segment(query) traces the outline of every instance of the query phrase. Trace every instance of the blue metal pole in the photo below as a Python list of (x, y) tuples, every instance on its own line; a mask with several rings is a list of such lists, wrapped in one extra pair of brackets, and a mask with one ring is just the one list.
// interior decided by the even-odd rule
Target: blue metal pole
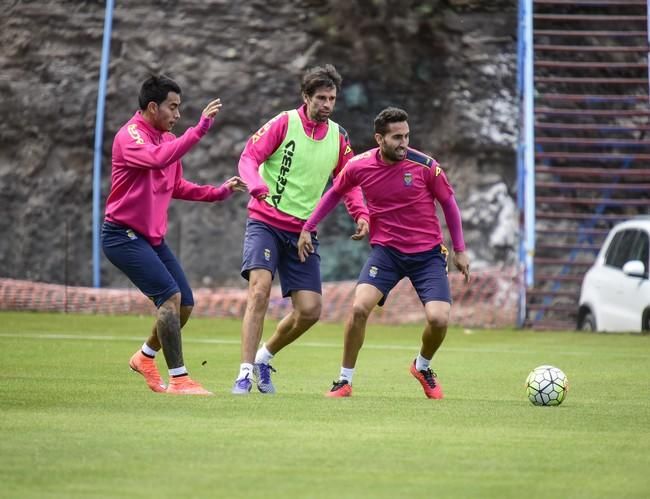
[(92, 249), (93, 267), (93, 287), (100, 287), (100, 228), (101, 174), (104, 114), (107, 78), (110, 55), (110, 47), (112, 27), (114, 0), (106, 0), (104, 28), (97, 103), (95, 131), (93, 173), (93, 245)]
[(526, 8), (525, 16), (524, 57), (524, 94), (523, 98), (524, 110), (524, 163), (525, 173), (524, 180), (525, 184), (524, 199), (525, 243), (526, 286), (531, 288), (534, 284), (534, 264), (533, 260), (535, 252), (535, 224), (536, 220), (535, 213), (535, 175), (534, 152), (535, 143), (534, 134), (534, 99), (533, 60), (533, 0), (525, 0)]
[(523, 223), (524, 197), (524, 152), (523, 129), (523, 95), (524, 91), (523, 76), (524, 42), (524, 19), (525, 11), (524, 0), (519, 0), (518, 7), (517, 66), (517, 85), (519, 112), (518, 117), (517, 167), (517, 205), (519, 216), (519, 237), (518, 260), (519, 291), (517, 317), (517, 327), (521, 328), (524, 325), (526, 313), (526, 291), (523, 279), (525, 268), (524, 262), (525, 258), (524, 243), (524, 227)]
[(517, 152), (517, 166), (518, 178), (517, 203), (520, 216), (520, 230), (519, 255), (520, 275), (523, 280), (520, 287), (518, 313), (518, 326), (523, 327), (526, 314), (526, 289), (534, 284), (534, 274), (533, 261), (535, 244), (534, 177), (534, 131), (533, 96), (534, 92), (533, 79), (533, 67), (532, 0), (520, 0), (518, 12), (518, 74), (517, 85), (519, 96), (519, 136)]

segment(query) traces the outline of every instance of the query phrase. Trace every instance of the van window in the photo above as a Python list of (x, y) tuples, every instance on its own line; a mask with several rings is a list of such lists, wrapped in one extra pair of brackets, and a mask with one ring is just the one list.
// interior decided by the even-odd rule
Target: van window
[(605, 262), (606, 265), (618, 268), (622, 268), (625, 263), (630, 260), (637, 259), (632, 256), (639, 250), (635, 247), (637, 238), (641, 235), (644, 235), (638, 230), (625, 230), (617, 233), (614, 237), (606, 253)]
[(629, 259), (632, 260), (639, 260), (643, 262), (645, 270), (644, 274), (647, 279), (648, 275), (649, 255), (650, 243), (650, 239), (648, 235), (645, 231), (638, 231), (637, 238), (631, 251)]

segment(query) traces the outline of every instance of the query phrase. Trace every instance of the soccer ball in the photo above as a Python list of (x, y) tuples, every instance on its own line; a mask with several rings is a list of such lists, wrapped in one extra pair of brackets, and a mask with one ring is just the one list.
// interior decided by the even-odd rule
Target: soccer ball
[(532, 404), (539, 406), (556, 406), (561, 404), (565, 398), (568, 387), (568, 380), (563, 371), (556, 367), (548, 365), (542, 365), (531, 371), (526, 380), (526, 390), (528, 397)]

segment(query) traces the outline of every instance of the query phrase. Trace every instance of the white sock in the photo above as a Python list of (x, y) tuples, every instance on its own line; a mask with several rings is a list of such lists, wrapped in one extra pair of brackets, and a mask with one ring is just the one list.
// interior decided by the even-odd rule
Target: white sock
[(156, 356), (157, 352), (158, 351), (154, 350), (148, 346), (146, 342), (145, 342), (141, 348), (141, 351), (146, 355), (153, 358)]
[(343, 381), (344, 380), (348, 381), (348, 384), (352, 385), (352, 379), (354, 374), (355, 368), (347, 368), (341, 367), (340, 375), (339, 377), (339, 381)]
[(249, 379), (252, 378), (253, 370), (253, 364), (249, 363), (242, 363), (240, 366), (240, 370), (237, 379), (242, 379), (246, 377), (248, 375)]
[(256, 364), (269, 364), (270, 360), (275, 356), (270, 353), (266, 347), (265, 342), (258, 350), (256, 354), (255, 361)]
[(416, 370), (420, 371), (428, 369), (430, 365), (431, 359), (427, 359), (425, 358), (420, 354), (419, 353), (416, 359)]
[(169, 374), (171, 377), (175, 377), (188, 374), (186, 367), (184, 365), (176, 368), (170, 369), (169, 370)]

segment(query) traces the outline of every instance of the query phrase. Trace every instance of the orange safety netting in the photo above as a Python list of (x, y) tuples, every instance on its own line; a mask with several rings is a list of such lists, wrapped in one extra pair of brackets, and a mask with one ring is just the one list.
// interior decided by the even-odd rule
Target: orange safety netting
[[(119, 289), (77, 287), (0, 278), (0, 310), (111, 314), (154, 314), (154, 305), (135, 288)], [(467, 327), (507, 327), (515, 325), (520, 284), (521, 280), (516, 267), (502, 267), (473, 271), (470, 286), (464, 283), (461, 274), (455, 272), (449, 275), (453, 300), (450, 324)], [(397, 324), (424, 322), (422, 305), (409, 281), (404, 278), (391, 292), (384, 306), (376, 308), (370, 319), (371, 323)], [(193, 312), (194, 316), (242, 318), (246, 305), (246, 288), (199, 288), (194, 290), (195, 307)], [(342, 322), (348, 313), (354, 298), (355, 280), (323, 283), (323, 305), (321, 320), (329, 322)], [(291, 301), (282, 297), (278, 286), (272, 289), (267, 317), (273, 319), (280, 319), (291, 310)]]

